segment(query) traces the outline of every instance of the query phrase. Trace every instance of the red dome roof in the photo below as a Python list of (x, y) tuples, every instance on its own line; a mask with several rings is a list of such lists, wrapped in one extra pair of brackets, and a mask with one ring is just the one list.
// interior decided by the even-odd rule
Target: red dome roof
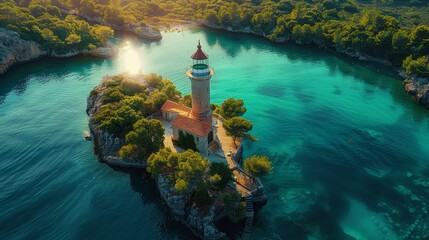
[(192, 59), (197, 60), (203, 60), (208, 59), (208, 55), (204, 52), (202, 51), (200, 41), (198, 41), (197, 50), (191, 57)]

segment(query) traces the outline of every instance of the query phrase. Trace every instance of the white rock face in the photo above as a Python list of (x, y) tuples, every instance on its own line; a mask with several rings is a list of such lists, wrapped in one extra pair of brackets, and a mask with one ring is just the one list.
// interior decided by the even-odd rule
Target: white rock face
[(178, 217), (185, 217), (186, 213), (185, 208), (186, 207), (185, 203), (186, 203), (184, 195), (179, 195), (175, 194), (175, 192), (171, 183), (167, 178), (161, 175), (158, 177), (157, 184), (158, 188), (162, 198), (164, 199), (170, 209), (172, 213)]
[(35, 42), (21, 39), (18, 33), (6, 29), (0, 28), (0, 74), (4, 73), (13, 65), (17, 63), (28, 61), (32, 60), (41, 56), (46, 55), (46, 51), (41, 50), (40, 45)]
[(429, 109), (429, 79), (427, 78), (420, 78), (411, 76), (404, 80), (403, 84), (404, 84), (405, 89), (410, 95), (414, 96), (415, 100), (419, 103), (425, 107)]
[(206, 215), (202, 215), (198, 209), (194, 207), (192, 207), (189, 214), (187, 218), (187, 225), (200, 236), (204, 239), (214, 240), (221, 239), (225, 239), (226, 237), (225, 233), (219, 231), (213, 224), (213, 220), (215, 216), (214, 209), (214, 207), (211, 207), (208, 214)]
[(170, 210), (176, 218), (190, 228), (194, 233), (196, 235), (203, 239), (211, 240), (226, 239), (225, 233), (219, 231), (213, 223), (215, 216), (215, 210), (213, 206), (212, 206), (207, 214), (202, 214), (198, 208), (194, 206), (189, 206), (189, 199), (186, 198), (186, 195), (179, 194), (175, 191), (172, 183), (164, 176), (160, 175), (156, 181), (157, 186), (162, 198), (166, 203)]

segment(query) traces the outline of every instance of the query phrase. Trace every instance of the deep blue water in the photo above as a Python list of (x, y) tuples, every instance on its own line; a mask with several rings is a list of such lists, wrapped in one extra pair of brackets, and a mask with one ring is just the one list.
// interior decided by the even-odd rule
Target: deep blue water
[(277, 45), (249, 35), (230, 34), (201, 29), (165, 33), (161, 42), (148, 42), (122, 37), (119, 44), (130, 41), (132, 46), (122, 50), (118, 58), (108, 60), (76, 58), (68, 59), (46, 59), (17, 66), (0, 78), (0, 239), (194, 239), (192, 233), (170, 217), (152, 182), (146, 179), (144, 173), (113, 169), (97, 161), (93, 153), (92, 142), (84, 141), (83, 136), (87, 130), (86, 97), (94, 86), (99, 84), (103, 76), (129, 71), (155, 72), (174, 81), (182, 93), (189, 93), (191, 86), (184, 72), (199, 38), (216, 72), (211, 83), (212, 102), (219, 103), (228, 97), (242, 98), (248, 110), (245, 116), (254, 123), (254, 133), (261, 141), (246, 144), (246, 155), (267, 154), (273, 160), (274, 172), (263, 180), (270, 202), (257, 214), (253, 231), (253, 239), (343, 239), (345, 233), (359, 239), (428, 239), (429, 160), (429, 112), (416, 104), (404, 91), (400, 80), (380, 67), (337, 56), (333, 53), (289, 44)]

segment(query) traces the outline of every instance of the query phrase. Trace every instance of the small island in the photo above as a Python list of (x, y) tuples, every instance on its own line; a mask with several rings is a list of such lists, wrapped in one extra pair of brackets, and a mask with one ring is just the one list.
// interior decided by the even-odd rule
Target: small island
[(196, 53), (191, 56), (193, 63), (186, 73), (191, 82), (192, 94), (182, 97), (173, 82), (155, 74), (124, 74), (116, 76), (105, 76), (100, 84), (91, 91), (87, 101), (87, 113), (90, 117), (89, 126), (99, 160), (113, 166), (136, 168), (144, 168), (150, 172), (163, 199), (175, 218), (187, 226), (201, 239), (224, 239), (227, 235), (216, 227), (215, 223), (224, 220), (232, 222), (244, 221), (243, 238), (249, 240), (255, 211), (267, 203), (267, 197), (259, 177), (269, 174), (272, 170), (271, 163), (266, 156), (252, 156), (243, 160), (243, 140), (248, 139), (253, 141), (257, 139), (248, 132), (253, 129), (253, 124), (242, 116), (246, 111), (243, 100), (227, 99), (220, 105), (210, 104), (210, 80), (214, 73), (208, 62), (208, 57), (198, 42)]

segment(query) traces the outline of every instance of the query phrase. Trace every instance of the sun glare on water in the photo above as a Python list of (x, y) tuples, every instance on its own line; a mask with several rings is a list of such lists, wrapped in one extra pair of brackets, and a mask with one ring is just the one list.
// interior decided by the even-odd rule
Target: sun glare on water
[(137, 53), (137, 51), (135, 47), (127, 41), (124, 47), (121, 48), (118, 56), (119, 60), (119, 65), (121, 72), (125, 72), (133, 74), (138, 73), (142, 71), (141, 62), (140, 56)]

